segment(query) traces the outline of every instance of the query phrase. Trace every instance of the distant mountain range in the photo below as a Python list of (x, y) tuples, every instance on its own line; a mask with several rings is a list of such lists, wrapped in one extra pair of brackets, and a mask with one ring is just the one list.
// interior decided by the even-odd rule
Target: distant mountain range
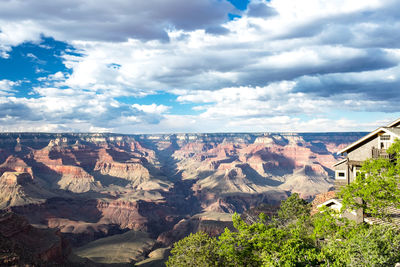
[(244, 211), (264, 203), (275, 205), (292, 193), (297, 192), (304, 198), (311, 198), (332, 188), (333, 184), (332, 165), (340, 158), (335, 153), (367, 133), (238, 133), (127, 135), (104, 133), (0, 133), (0, 208), (26, 217), (29, 223), (37, 227), (58, 229), (72, 247), (76, 258), (95, 262), (112, 263), (112, 257), (103, 252), (102, 258), (90, 251), (112, 251), (103, 248), (109, 245), (108, 238), (114, 243), (139, 236), (142, 241), (132, 247), (122, 246), (130, 251), (118, 257), (118, 262), (136, 262), (145, 259), (153, 249), (165, 247), (189, 233), (201, 229), (217, 235), (229, 223), (230, 213)]

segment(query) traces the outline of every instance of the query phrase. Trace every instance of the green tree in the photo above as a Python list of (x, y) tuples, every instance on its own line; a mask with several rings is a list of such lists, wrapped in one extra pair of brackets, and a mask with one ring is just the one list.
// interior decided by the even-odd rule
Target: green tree
[(187, 237), (175, 243), (171, 251), (171, 255), (166, 263), (167, 266), (176, 267), (182, 266), (182, 267), (219, 266), (219, 257), (217, 253), (216, 240), (215, 238), (209, 236), (205, 233), (201, 232), (197, 232), (196, 234), (191, 234)]
[(324, 207), (320, 212), (316, 214), (312, 217), (313, 237), (318, 240), (333, 239), (333, 240), (345, 238), (351, 230), (356, 227), (356, 223), (345, 218), (340, 216), (340, 212)]
[(218, 243), (220, 248), (219, 252), (225, 266), (312, 266), (320, 263), (321, 255), (320, 251), (316, 244), (315, 240), (311, 234), (312, 230), (309, 212), (310, 208), (309, 204), (300, 198), (296, 193), (283, 202), (277, 216), (266, 222), (266, 216), (260, 214), (259, 220), (252, 224), (246, 224), (238, 215), (234, 215), (233, 219), (234, 225), (237, 231), (230, 231), (226, 229), (224, 233), (220, 236)]
[(398, 230), (390, 227), (362, 224), (358, 225), (353, 222), (341, 217), (339, 213), (327, 208), (322, 212), (310, 217), (310, 205), (294, 194), (282, 203), (278, 215), (271, 219), (261, 214), (256, 222), (249, 224), (242, 220), (239, 215), (234, 214), (233, 221), (236, 231), (225, 230), (218, 239), (210, 237), (203, 233), (193, 234), (176, 243), (171, 251), (172, 255), (167, 262), (167, 266), (319, 266), (393, 266), (395, 262), (400, 262), (400, 234)]
[(278, 213), (278, 219), (286, 223), (291, 222), (291, 221), (303, 218), (304, 219), (309, 217), (310, 215), (311, 207), (309, 203), (301, 198), (299, 196), (297, 193), (294, 193), (284, 201), (283, 200), (281, 204)]
[(339, 239), (328, 239), (326, 244), (322, 248), (324, 254), (327, 255), (325, 265), (328, 266), (394, 266), (395, 263), (400, 261), (400, 236), (398, 231), (392, 227), (377, 225), (359, 225), (350, 228), (346, 235)]

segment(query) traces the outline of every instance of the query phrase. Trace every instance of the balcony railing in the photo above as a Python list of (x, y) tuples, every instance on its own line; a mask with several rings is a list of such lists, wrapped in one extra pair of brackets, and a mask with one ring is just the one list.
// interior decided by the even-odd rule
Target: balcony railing
[(372, 148), (372, 158), (374, 159), (383, 158), (388, 159), (392, 159), (393, 157), (393, 155), (387, 153), (386, 149), (380, 149)]

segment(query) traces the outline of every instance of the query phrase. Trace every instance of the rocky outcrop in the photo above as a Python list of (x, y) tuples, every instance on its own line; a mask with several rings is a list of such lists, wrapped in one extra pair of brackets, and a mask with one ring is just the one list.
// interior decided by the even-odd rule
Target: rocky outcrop
[(69, 252), (69, 248), (60, 235), (57, 230), (45, 229), (37, 229), (32, 226), (23, 218), (11, 212), (1, 212), (0, 217), (0, 255), (6, 254), (8, 257), (0, 257), (0, 265), (17, 265), (21, 266), (27, 264), (37, 263), (37, 265), (45, 265), (50, 263), (57, 264), (55, 263), (61, 264), (65, 262)]
[(13, 155), (9, 155), (11, 156), (8, 156), (4, 163), (0, 165), (0, 175), (4, 173), (4, 172), (11, 171), (26, 173), (29, 173), (33, 178), (33, 175), (32, 168), (26, 164), (23, 160)]
[(38, 150), (33, 153), (33, 158), (36, 162), (34, 163), (40, 164), (37, 169), (38, 171), (36, 175), (46, 180), (50, 183), (52, 187), (63, 189), (78, 193), (86, 192), (90, 190), (95, 190), (102, 186), (99, 181), (95, 181), (93, 176), (86, 172), (83, 168), (79, 166), (69, 165), (64, 165), (62, 158), (53, 159), (49, 156), (51, 152), (54, 145), (51, 141), (49, 146), (41, 150)]
[(0, 178), (0, 183), (5, 185), (12, 186), (23, 185), (29, 183), (33, 181), (32, 177), (29, 173), (23, 172), (4, 172)]
[(306, 166), (297, 170), (291, 175), (287, 177), (285, 183), (279, 186), (279, 188), (294, 193), (298, 193), (302, 198), (307, 199), (312, 199), (316, 195), (320, 194), (321, 192), (325, 192), (333, 188), (332, 181), (328, 175), (320, 175), (320, 173), (325, 173), (324, 169), (317, 167), (316, 170), (311, 166)]
[(138, 231), (128, 231), (128, 232), (100, 239), (87, 244), (75, 250), (74, 253), (80, 257), (89, 259), (98, 264), (116, 264), (131, 265), (132, 262), (140, 261), (144, 259), (144, 255), (149, 253), (153, 247), (155, 241), (149, 237), (146, 233)]
[(22, 172), (4, 172), (0, 179), (0, 209), (15, 206), (31, 204), (37, 204), (42, 203), (48, 198), (53, 197), (56, 195), (43, 188), (39, 185), (33, 181), (31, 174)]
[(307, 198), (328, 190), (333, 186), (330, 177), (333, 173), (330, 168), (337, 159), (330, 151), (334, 150), (332, 141), (328, 149), (323, 142), (308, 141), (301, 134), (268, 134), (258, 137), (251, 143), (246, 139), (241, 143), (229, 143), (226, 139), (223, 143), (213, 142), (208, 146), (198, 144), (194, 145), (186, 144), (172, 154), (178, 160), (177, 167), (181, 172), (183, 179), (198, 179), (193, 188), (196, 192), (203, 191), (225, 194), (237, 193), (266, 194), (273, 189), (298, 193)]
[(130, 163), (108, 162), (98, 162), (95, 167), (94, 170), (99, 172), (104, 175), (108, 175), (119, 178), (128, 180), (134, 182), (135, 184), (139, 184), (145, 181), (150, 179), (150, 174), (148, 170), (142, 164), (138, 163)]

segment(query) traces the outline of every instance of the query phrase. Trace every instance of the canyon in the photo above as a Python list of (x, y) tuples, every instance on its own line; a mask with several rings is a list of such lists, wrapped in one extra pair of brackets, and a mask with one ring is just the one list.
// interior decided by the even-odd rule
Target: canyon
[(0, 133), (0, 208), (4, 214), (4, 221), (10, 221), (12, 225), (22, 225), (20, 230), (9, 233), (0, 232), (0, 237), (15, 236), (20, 232), (35, 231), (47, 231), (54, 242), (34, 254), (42, 260), (57, 262), (66, 261), (72, 263), (96, 266), (96, 264), (136, 264), (145, 266), (162, 261), (172, 243), (192, 232), (201, 230), (213, 235), (218, 235), (227, 227), (232, 227), (231, 217), (234, 212), (242, 213), (263, 204), (276, 205), (293, 193), (298, 193), (302, 198), (312, 200), (316, 195), (330, 191), (333, 186), (333, 164), (341, 158), (335, 153), (366, 134), (364, 133), (237, 133), (126, 135), (106, 133)]

